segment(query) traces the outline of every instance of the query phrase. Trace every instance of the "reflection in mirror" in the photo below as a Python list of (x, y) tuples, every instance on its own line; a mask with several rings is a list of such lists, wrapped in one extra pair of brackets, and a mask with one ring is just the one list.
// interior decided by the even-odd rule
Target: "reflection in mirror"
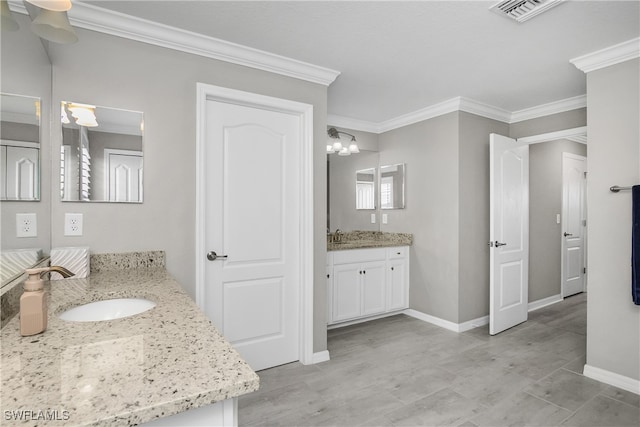
[(356, 170), (356, 210), (372, 210), (376, 209), (375, 201), (376, 185), (375, 178), (376, 172), (375, 168)]
[(63, 101), (60, 107), (63, 137), (60, 158), (60, 188), (62, 201), (124, 202), (139, 203), (143, 202), (143, 113), (138, 112)]
[(393, 165), (380, 166), (380, 199), (381, 209), (404, 209), (405, 205), (405, 164), (397, 164)]
[(0, 184), (0, 200), (35, 201), (40, 200), (40, 119), (41, 109), (40, 98), (4, 93), (0, 93), (0, 147), (1, 151)]
[[(23, 8), (22, 2), (13, 2), (9, 5), (18, 27), (15, 31), (6, 31), (3, 25), (0, 40), (0, 93), (0, 137), (2, 141), (2, 164), (0, 168), (1, 186), (5, 190), (7, 164), (4, 157), (15, 158), (15, 148), (29, 148), (32, 156), (20, 155), (18, 162), (12, 161), (12, 165), (20, 166), (19, 179), (22, 185), (32, 181), (36, 186), (20, 186), (16, 196), (4, 193), (0, 199), (0, 220), (1, 224), (0, 241), (0, 278), (3, 296), (19, 285), (24, 269), (40, 263), (49, 254), (51, 238), (50, 231), (51, 214), (50, 191), (51, 154), (49, 140), (51, 101), (51, 64), (42, 42), (30, 29), (31, 20), (26, 13), (16, 13), (17, 9)], [(35, 219), (34, 227), (18, 228), (20, 214), (28, 214), (27, 220)], [(8, 313), (3, 305), (2, 321)]]

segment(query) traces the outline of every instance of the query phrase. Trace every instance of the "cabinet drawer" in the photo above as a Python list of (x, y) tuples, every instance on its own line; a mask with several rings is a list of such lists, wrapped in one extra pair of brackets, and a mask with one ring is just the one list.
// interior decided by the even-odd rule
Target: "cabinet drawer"
[(407, 254), (408, 248), (408, 246), (403, 246), (401, 247), (396, 247), (388, 248), (387, 250), (388, 258), (391, 259), (398, 259), (405, 258)]
[(337, 251), (333, 252), (333, 264), (341, 264), (358, 263), (363, 262), (385, 260), (386, 253), (384, 248), (374, 248), (372, 249), (358, 249)]

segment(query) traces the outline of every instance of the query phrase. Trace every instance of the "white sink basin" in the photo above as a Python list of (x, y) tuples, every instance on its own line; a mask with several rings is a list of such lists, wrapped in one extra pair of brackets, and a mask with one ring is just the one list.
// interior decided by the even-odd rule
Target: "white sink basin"
[(104, 300), (81, 305), (70, 309), (58, 315), (62, 320), (80, 322), (88, 322), (112, 320), (137, 315), (153, 308), (156, 304), (150, 300), (138, 298), (123, 298), (119, 299)]

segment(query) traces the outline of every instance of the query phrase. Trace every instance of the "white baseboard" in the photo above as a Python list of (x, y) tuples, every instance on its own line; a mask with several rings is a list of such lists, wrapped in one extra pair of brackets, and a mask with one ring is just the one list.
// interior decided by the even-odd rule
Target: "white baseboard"
[(463, 332), (488, 324), (489, 320), (489, 316), (485, 316), (465, 322), (459, 324), (449, 321), (411, 309), (408, 309), (403, 312), (404, 314), (415, 318), (458, 333)]
[(330, 360), (330, 354), (328, 350), (327, 350), (319, 352), (313, 353), (312, 360), (312, 364), (315, 364), (325, 362)]
[(638, 380), (628, 377), (586, 364), (585, 363), (583, 374), (585, 376), (630, 392), (640, 395), (640, 380)]
[(563, 298), (561, 294), (555, 295), (531, 302), (528, 305), (528, 312), (534, 311), (553, 304), (563, 301)]
[(459, 332), (463, 332), (483, 326), (489, 324), (489, 316), (487, 315), (482, 317), (478, 318), (465, 322), (459, 324)]
[[(456, 332), (463, 332), (489, 324), (489, 317), (488, 315), (458, 324), (412, 309), (408, 309), (403, 312), (404, 314), (444, 328)], [(528, 310), (529, 312), (563, 301), (562, 295), (558, 294), (532, 302), (528, 304)]]
[(377, 315), (370, 316), (349, 321), (333, 324), (328, 325), (327, 328), (328, 330), (340, 328), (357, 324), (367, 322), (373, 320), (394, 316), (399, 314), (403, 314), (404, 312), (402, 309), (397, 311), (393, 311)]

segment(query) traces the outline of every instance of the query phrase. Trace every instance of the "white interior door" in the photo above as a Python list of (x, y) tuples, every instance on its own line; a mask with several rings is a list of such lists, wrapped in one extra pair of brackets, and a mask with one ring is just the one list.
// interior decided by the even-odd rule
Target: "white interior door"
[(527, 320), (528, 309), (529, 197), (529, 148), (527, 144), (500, 135), (490, 134), (490, 299), (490, 334), (494, 335)]
[(216, 326), (238, 351), (255, 371), (300, 359), (300, 308), (300, 204), (301, 193), (300, 180), (301, 118), (297, 115), (267, 109), (257, 106), (240, 105), (208, 99), (206, 103), (205, 192), (205, 237), (207, 250), (217, 252), (218, 259), (209, 251), (205, 269), (204, 310)]
[(585, 291), (585, 273), (586, 203), (586, 181), (587, 161), (586, 157), (569, 153), (563, 153), (563, 187), (562, 210), (562, 296), (565, 297)]
[(106, 165), (105, 170), (107, 174), (105, 181), (107, 198), (109, 201), (122, 202), (142, 202), (143, 173), (143, 156), (142, 152), (137, 151), (106, 149), (104, 151)]

